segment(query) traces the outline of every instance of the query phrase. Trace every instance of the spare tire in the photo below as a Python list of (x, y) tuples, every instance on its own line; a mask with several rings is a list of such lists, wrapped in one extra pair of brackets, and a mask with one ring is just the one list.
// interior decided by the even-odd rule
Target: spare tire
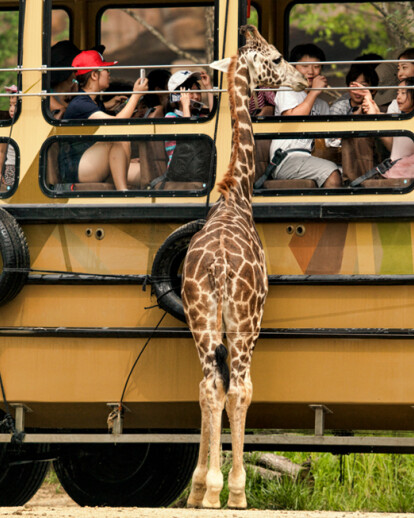
[(0, 279), (0, 305), (4, 304), (12, 300), (21, 290), (26, 283), (30, 267), (30, 257), (27, 242), (24, 234), (21, 228), (14, 218), (5, 210), (0, 207), (0, 252), (2, 260)]
[(198, 231), (202, 229), (205, 223), (204, 218), (191, 222), (178, 228), (171, 234), (168, 237), (159, 249), (154, 259), (151, 276), (152, 287), (160, 307), (181, 321), (186, 322), (181, 296), (181, 279), (179, 273), (180, 267), (184, 259), (191, 239)]

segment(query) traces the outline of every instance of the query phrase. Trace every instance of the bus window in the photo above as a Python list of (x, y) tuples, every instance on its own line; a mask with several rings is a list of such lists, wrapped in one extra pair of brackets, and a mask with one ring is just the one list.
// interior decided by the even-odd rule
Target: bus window
[[(19, 14), (18, 10), (6, 10), (4, 9), (0, 11), (0, 47), (2, 50), (0, 54), (0, 68), (12, 68), (18, 66), (18, 40)], [(6, 86), (18, 85), (18, 74), (14, 71), (3, 71), (0, 75), (0, 93), (4, 94), (8, 93), (5, 89)], [(9, 108), (10, 102), (10, 97), (0, 97), (0, 120), (10, 120)]]
[[(397, 64), (380, 63), (383, 60), (396, 60), (403, 50), (414, 46), (414, 34), (411, 21), (414, 15), (413, 3), (407, 2), (383, 2), (380, 6), (371, 2), (356, 3), (352, 2), (340, 3), (295, 3), (287, 13), (288, 26), (286, 48), (287, 54), (291, 55), (293, 49), (298, 45), (310, 42), (318, 46), (324, 53), (327, 61), (350, 61), (361, 59), (380, 62), (371, 66), (377, 71), (380, 87), (397, 86)], [(327, 78), (330, 90), (323, 93), (321, 97), (331, 104), (340, 98), (347, 98), (348, 94), (343, 91), (336, 91), (334, 87), (346, 87), (345, 80), (350, 64), (324, 65), (322, 73)], [(383, 107), (385, 113), (388, 106), (396, 96), (396, 89), (381, 89), (377, 94), (377, 103)]]
[(18, 182), (18, 174), (19, 154), (17, 144), (12, 139), (0, 138), (0, 198), (6, 198), (12, 195), (17, 188)]
[(259, 14), (258, 10), (255, 5), (250, 5), (250, 11), (248, 11), (248, 14), (247, 23), (253, 25), (259, 29), (260, 31), (260, 25)]
[(51, 46), (60, 41), (70, 39), (70, 19), (69, 14), (66, 10), (59, 8), (52, 8)]
[[(295, 136), (289, 135), (278, 135), (272, 140), (268, 138), (256, 138), (256, 173), (254, 186), (256, 195), (288, 195), (292, 191), (299, 191), (329, 194), (350, 193), (355, 194), (405, 192), (412, 189), (414, 180), (414, 136), (408, 132), (385, 132), (381, 134), (365, 132), (363, 135), (348, 134), (310, 135), (313, 139), (303, 139), (303, 134)], [(327, 188), (325, 183), (334, 171), (339, 171), (340, 183), (333, 188)], [(400, 150), (404, 150), (403, 156), (399, 156)]]
[[(173, 73), (180, 69), (169, 66), (182, 64), (181, 69), (197, 70), (190, 65), (208, 63), (214, 60), (214, 6), (204, 6), (133, 8), (112, 8), (102, 11), (100, 22), (100, 43), (105, 46), (105, 59), (111, 61), (118, 60), (120, 65), (141, 65), (146, 67), (145, 72), (148, 77), (156, 69), (151, 69), (151, 65), (166, 68), (168, 72)], [(111, 81), (118, 91), (129, 90), (138, 76), (138, 69), (114, 69), (111, 73)], [(162, 118), (168, 110), (168, 96), (164, 96), (163, 102), (155, 114), (157, 118)], [(158, 106), (158, 96), (149, 94), (145, 97), (150, 108)], [(165, 82), (149, 82), (150, 89), (167, 89)], [(208, 104), (207, 97), (204, 93), (202, 99), (203, 104)]]
[[(119, 60), (121, 65), (166, 65), (184, 63), (209, 63), (214, 60), (214, 6), (187, 6), (185, 7), (148, 7), (140, 9), (115, 8), (105, 9), (102, 13), (100, 21), (100, 43), (105, 46), (105, 58), (109, 60)], [(137, 76), (137, 70), (118, 70), (113, 73), (113, 80), (134, 80)]]
[[(205, 195), (210, 186), (214, 185), (215, 152), (212, 140), (208, 136), (174, 135), (174, 140), (169, 137), (129, 137), (120, 141), (113, 137), (93, 137), (89, 136), (53, 137), (47, 140), (42, 149), (40, 161), (41, 173), (41, 185), (44, 192), (51, 197), (108, 196), (198, 196)], [(118, 160), (110, 161), (111, 155), (116, 156)], [(116, 168), (112, 170), (109, 163), (116, 164)]]

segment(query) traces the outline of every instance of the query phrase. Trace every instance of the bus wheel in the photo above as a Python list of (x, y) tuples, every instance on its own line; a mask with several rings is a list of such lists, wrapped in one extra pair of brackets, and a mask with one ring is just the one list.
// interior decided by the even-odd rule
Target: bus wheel
[(71, 498), (81, 506), (148, 507), (168, 506), (178, 497), (188, 484), (197, 460), (198, 444), (128, 444), (106, 445), (93, 444), (95, 445), (71, 445), (62, 450), (62, 455), (53, 463), (56, 473), (63, 487)]
[(49, 446), (41, 444), (37, 445), (29, 445), (23, 446), (25, 455), (24, 458), (19, 458), (19, 454), (15, 455), (12, 451), (13, 446), (9, 444), (4, 444), (0, 446), (0, 506), (19, 506), (23, 505), (30, 500), (41, 486), (48, 470), (49, 462), (32, 461), (28, 460), (27, 453), (34, 458), (39, 454), (48, 451)]
[(2, 264), (0, 264), (1, 271), (0, 278), (0, 305), (8, 302), (14, 298), (21, 290), (26, 282), (30, 265), (30, 257), (27, 242), (23, 232), (21, 228), (13, 217), (5, 210), (0, 207), (0, 251)]
[(205, 220), (201, 219), (189, 223), (180, 227), (170, 234), (159, 249), (154, 259), (151, 275), (153, 289), (156, 295), (159, 306), (166, 311), (181, 321), (186, 322), (180, 293), (181, 289), (181, 281), (179, 275), (180, 269), (188, 248), (190, 241), (194, 234), (203, 228)]

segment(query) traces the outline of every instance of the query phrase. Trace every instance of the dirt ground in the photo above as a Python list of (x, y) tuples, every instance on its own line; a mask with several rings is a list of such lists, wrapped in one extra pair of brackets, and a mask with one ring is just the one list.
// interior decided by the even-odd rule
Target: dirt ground
[(369, 513), (317, 512), (272, 511), (252, 510), (245, 511), (223, 510), (164, 509), (130, 508), (92, 508), (88, 507), (82, 508), (72, 501), (58, 485), (52, 484), (44, 484), (34, 497), (24, 506), (20, 507), (0, 508), (0, 517), (11, 517), (20, 516), (24, 518), (88, 518), (92, 517), (101, 518), (414, 518), (414, 514)]

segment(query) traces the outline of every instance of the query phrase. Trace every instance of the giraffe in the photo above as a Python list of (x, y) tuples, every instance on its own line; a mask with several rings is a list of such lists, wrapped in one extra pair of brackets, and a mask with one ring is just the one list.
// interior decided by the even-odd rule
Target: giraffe
[[(265, 256), (253, 219), (251, 202), (255, 172), (254, 160), (255, 150), (253, 131), (248, 106), (252, 90), (257, 86), (277, 87), (283, 85), (291, 86), (296, 91), (303, 90), (307, 85), (305, 78), (283, 59), (279, 51), (262, 37), (254, 26), (247, 25), (239, 29), (246, 38), (246, 45), (239, 50), (236, 56), (210, 64), (214, 68), (228, 72), (228, 88), (233, 125), (231, 157), (227, 172), (217, 187), (222, 196), (209, 212), (205, 226), (191, 240), (183, 266), (182, 297), (186, 318), (197, 348), (204, 376), (200, 384), (200, 403), (202, 419), (200, 448), (198, 462), (192, 478), (192, 488), (187, 503), (188, 507), (219, 508), (223, 477), (220, 468), (220, 443), (222, 410), (226, 407), (231, 429), (233, 462), (228, 481), (229, 490), (228, 507), (242, 509), (247, 507), (245, 492), (246, 475), (243, 465), (243, 450), (246, 414), (252, 398), (252, 384), (250, 376), (250, 362), (259, 333), (268, 286)], [(225, 331), (228, 350), (222, 342)], [(226, 360), (229, 349), (230, 355), (230, 370)]]

